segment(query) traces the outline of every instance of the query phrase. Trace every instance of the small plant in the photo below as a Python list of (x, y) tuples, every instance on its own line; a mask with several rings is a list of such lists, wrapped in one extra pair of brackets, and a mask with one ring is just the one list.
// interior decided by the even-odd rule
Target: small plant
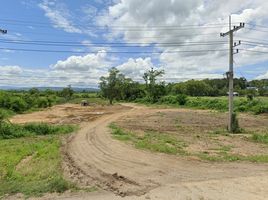
[(184, 94), (180, 94), (176, 96), (177, 102), (178, 100), (179, 105), (185, 105), (187, 102), (187, 95)]
[(241, 133), (242, 131), (242, 129), (240, 128), (238, 120), (237, 115), (236, 113), (232, 113), (232, 123), (231, 132), (234, 133)]
[(249, 101), (253, 101), (254, 96), (252, 95), (254, 94), (248, 94), (247, 97), (248, 102)]

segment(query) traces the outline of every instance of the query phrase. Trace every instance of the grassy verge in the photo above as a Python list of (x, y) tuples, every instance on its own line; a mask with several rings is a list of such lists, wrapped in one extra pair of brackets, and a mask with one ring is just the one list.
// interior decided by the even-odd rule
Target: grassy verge
[(114, 124), (111, 124), (110, 127), (112, 130), (112, 134), (114, 138), (123, 141), (129, 142), (139, 149), (146, 149), (154, 152), (158, 152), (170, 154), (181, 155), (185, 155), (186, 153), (183, 149), (186, 145), (184, 142), (175, 137), (171, 136), (167, 134), (155, 132), (149, 131), (151, 132), (145, 132), (144, 134), (140, 135), (127, 131), (125, 131)]
[(252, 139), (254, 141), (262, 143), (268, 144), (268, 133), (267, 133), (263, 135), (257, 134), (253, 134)]
[(10, 124), (12, 123), (4, 122), (0, 122), (0, 139), (8, 139), (24, 137), (28, 136), (41, 135), (53, 135), (69, 133), (74, 131), (78, 128), (77, 127), (72, 125), (50, 125), (43, 123), (28, 123), (24, 125)]
[[(144, 104), (148, 106), (154, 105), (152, 106), (169, 107), (181, 107), (185, 108), (202, 109), (206, 109), (215, 110), (219, 111), (224, 112), (228, 110), (228, 98), (226, 97), (187, 97), (183, 103), (178, 100), (178, 96), (168, 95), (170, 96), (165, 96), (161, 98), (158, 102), (154, 103), (148, 102), (146, 98), (142, 99), (139, 99), (134, 102)], [(248, 100), (244, 97), (235, 97), (234, 102), (234, 107), (236, 112), (251, 112), (255, 114), (257, 114), (268, 113), (268, 102), (267, 97), (257, 98), (251, 101)]]
[[(18, 193), (23, 193), (26, 197), (31, 196), (38, 196), (50, 192), (63, 192), (70, 189), (76, 189), (75, 185), (65, 180), (63, 177), (61, 166), (61, 159), (60, 150), (62, 134), (65, 134), (73, 131), (78, 127), (69, 126), (65, 125), (61, 126), (55, 126), (44, 124), (28, 124), (24, 125), (14, 125), (15, 129), (10, 124), (8, 131), (14, 134), (8, 135), (13, 139), (0, 139), (0, 199), (5, 195), (10, 195)], [(17, 128), (21, 132), (20, 134), (11, 131), (16, 131)], [(22, 133), (27, 133), (26, 135)]]
[(38, 195), (48, 192), (62, 192), (75, 186), (65, 181), (61, 173), (60, 164), (60, 154), (59, 150), (60, 146), (60, 140), (58, 136), (50, 136), (48, 137), (30, 137), (17, 139), (3, 140), (0, 141), (0, 181), (0, 196), (7, 194), (23, 193), (27, 196)]
[[(139, 134), (132, 132), (124, 130), (115, 124), (110, 124), (111, 131), (112, 137), (118, 140), (127, 142), (135, 146), (136, 148), (149, 150), (153, 152), (158, 152), (176, 155), (191, 156), (195, 156), (203, 160), (218, 162), (248, 161), (251, 162), (268, 163), (268, 155), (255, 155), (249, 156), (239, 155), (231, 153), (232, 146), (221, 146), (217, 149), (212, 149), (217, 151), (212, 156), (209, 152), (191, 153), (187, 152), (184, 148), (188, 146), (183, 141), (174, 136), (168, 134), (155, 132), (150, 131), (143, 134)], [(253, 135), (253, 139), (256, 137), (255, 141), (257, 141), (268, 144), (268, 135), (260, 136), (262, 135)], [(220, 134), (216, 133), (215, 137)]]
[(205, 160), (211, 161), (224, 162), (242, 161), (246, 161), (258, 163), (267, 163), (268, 161), (268, 155), (260, 155), (246, 156), (231, 154), (227, 152), (221, 152), (216, 155), (209, 155), (204, 152), (202, 153), (196, 154), (200, 159)]

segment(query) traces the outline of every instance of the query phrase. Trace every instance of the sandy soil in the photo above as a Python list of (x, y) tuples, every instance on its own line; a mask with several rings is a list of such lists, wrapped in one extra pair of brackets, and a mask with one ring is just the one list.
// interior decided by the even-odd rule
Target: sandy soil
[(83, 107), (78, 104), (64, 104), (60, 105), (57, 105), (47, 109), (42, 110), (44, 111), (32, 112), (34, 113), (16, 115), (10, 119), (11, 122), (21, 124), (31, 122), (44, 122), (54, 124), (79, 124), (83, 122), (89, 122), (94, 120), (102, 116), (107, 114), (111, 114), (121, 110), (122, 109), (126, 110), (127, 109), (119, 105), (109, 106), (99, 105)]
[(68, 142), (65, 147), (65, 171), (71, 179), (76, 181), (83, 185), (96, 185), (105, 190), (114, 194), (94, 194), (91, 196), (70, 197), (70, 198), (91, 199), (119, 199), (126, 196), (124, 199), (244, 199), (268, 199), (268, 164), (238, 163), (214, 163), (195, 161), (174, 156), (170, 156), (158, 153), (152, 153), (135, 149), (130, 146), (119, 141), (113, 140), (110, 135), (107, 126), (111, 122), (133, 115), (151, 112), (148, 108), (141, 107), (132, 105), (134, 109), (125, 111), (122, 110), (117, 113), (100, 118), (93, 122), (85, 125), (78, 134), (74, 135)]
[[(41, 199), (89, 199), (93, 200), (142, 199), (181, 200), (202, 200), (206, 199), (217, 200), (217, 199), (226, 200), (234, 199), (237, 200), (268, 199), (268, 164), (257, 164), (245, 162), (231, 163), (214, 163), (201, 161), (158, 153), (153, 153), (146, 151), (138, 150), (131, 146), (119, 141), (112, 139), (107, 127), (111, 122), (132, 119), (132, 116), (140, 116), (139, 121), (145, 121), (141, 116), (155, 112), (161, 112), (163, 110), (151, 109), (131, 104), (125, 104), (124, 106), (114, 107), (110, 113), (106, 115), (102, 115), (93, 121), (84, 120), (78, 133), (70, 137), (64, 146), (63, 151), (64, 159), (63, 166), (66, 177), (83, 186), (97, 186), (104, 191), (89, 193), (66, 193), (62, 195), (57, 195), (51, 194)], [(28, 115), (35, 119), (40, 116), (40, 111), (39, 114), (33, 113)], [(16, 117), (12, 120), (23, 123), (26, 121)], [(58, 113), (53, 110), (50, 111), (54, 114)], [(56, 121), (51, 120), (52, 123), (56, 123)], [(42, 121), (47, 121), (45, 117)], [(158, 122), (156, 126), (159, 127)]]
[(268, 149), (267, 145), (253, 142), (247, 137), (250, 137), (252, 132), (261, 134), (268, 131), (268, 117), (264, 116), (244, 114), (239, 114), (239, 121), (240, 125), (244, 130), (243, 134), (225, 135), (223, 134), (226, 129), (227, 119), (228, 117), (226, 113), (204, 110), (178, 109), (151, 109), (141, 113), (134, 113), (116, 121), (116, 124), (122, 128), (140, 134), (144, 134), (144, 132), (153, 131), (161, 133), (167, 133), (174, 136), (180, 141), (182, 141), (187, 144), (186, 151), (191, 154), (206, 153), (206, 155), (213, 155), (221, 156), (223, 149), (228, 149), (228, 153), (236, 155), (246, 156), (263, 155), (268, 155)]

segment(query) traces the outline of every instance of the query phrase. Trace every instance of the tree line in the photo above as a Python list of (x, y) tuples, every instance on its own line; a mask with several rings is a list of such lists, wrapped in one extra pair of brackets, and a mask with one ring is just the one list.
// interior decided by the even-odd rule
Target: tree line
[[(142, 100), (148, 102), (155, 103), (160, 101), (166, 96), (173, 95), (177, 96), (177, 100), (183, 103), (183, 99), (187, 96), (199, 97), (200, 96), (226, 96), (228, 91), (228, 80), (223, 78), (221, 79), (189, 80), (188, 81), (176, 83), (167, 83), (163, 81), (158, 81), (156, 80), (164, 75), (164, 70), (151, 69), (146, 71), (143, 75), (144, 84), (134, 81), (130, 78), (128, 78), (123, 74), (116, 68), (110, 68), (108, 76), (101, 76), (99, 85), (100, 89), (100, 94), (104, 97), (108, 99), (111, 104), (112, 104), (114, 100), (120, 100), (129, 101)], [(255, 96), (259, 95), (262, 96), (268, 96), (268, 79), (247, 81), (246, 78), (240, 77), (242, 78), (234, 78), (234, 90), (240, 94), (238, 95), (244, 96), (248, 95)]]

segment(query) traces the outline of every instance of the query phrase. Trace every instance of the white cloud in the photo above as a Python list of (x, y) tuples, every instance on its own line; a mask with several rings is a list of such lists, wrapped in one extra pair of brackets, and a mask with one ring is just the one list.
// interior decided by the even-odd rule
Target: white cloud
[(256, 77), (256, 79), (268, 79), (268, 70), (267, 72)]
[(67, 60), (61, 60), (59, 61), (54, 65), (51, 67), (56, 70), (73, 71), (81, 72), (82, 71), (90, 71), (98, 69), (102, 69), (106, 67), (109, 64), (107, 60), (107, 55), (105, 51), (103, 50), (95, 54), (88, 54), (84, 56), (71, 56), (66, 59)]
[(16, 66), (0, 66), (0, 74), (3, 75), (15, 75), (20, 74), (24, 71), (20, 68), (22, 67)]
[[(268, 6), (268, 2), (261, 0), (239, 0), (235, 1), (231, 0), (222, 1), (206, 0), (164, 0), (122, 0), (108, 8), (105, 15), (98, 18), (98, 24), (105, 25), (110, 27), (110, 33), (107, 38), (112, 38), (116, 39), (121, 38), (127, 42), (160, 43), (176, 43), (199, 42), (222, 41), (226, 44), (180, 46), (164, 47), (160, 45), (156, 45), (155, 50), (165, 51), (158, 57), (160, 65), (164, 66), (166, 73), (166, 77), (171, 79), (182, 74), (187, 78), (208, 76), (209, 77), (222, 76), (221, 74), (228, 70), (228, 51), (206, 51), (209, 50), (228, 50), (228, 38), (220, 38), (219, 33), (224, 32), (228, 30), (228, 16), (232, 13), (233, 22), (244, 22), (254, 24), (260, 24), (264, 25), (268, 23), (268, 18), (267, 14)], [(261, 55), (242, 51), (234, 57), (237, 64), (240, 67), (247, 64), (252, 64), (268, 60), (265, 54)], [(258, 32), (245, 29), (240, 31), (234, 36), (237, 40), (244, 37), (263, 38), (268, 38), (268, 32)], [(218, 24), (213, 27), (201, 28), (185, 27), (188, 25), (196, 25), (213, 26), (209, 24)], [(191, 51), (187, 53), (167, 53), (170, 51)], [(251, 50), (260, 49), (259, 47), (250, 47)], [(238, 48), (250, 48), (247, 46), (241, 46)], [(205, 52), (190, 52), (202, 50)], [(185, 29), (179, 29), (182, 25)], [(113, 28), (114, 26), (124, 28)], [(221, 73), (215, 73), (216, 71)]]
[(126, 62), (118, 66), (117, 67), (118, 71), (119, 70), (128, 77), (129, 77), (135, 80), (141, 80), (143, 75), (145, 71), (150, 69), (150, 68), (154, 67), (153, 63), (151, 62), (151, 58), (149, 57), (145, 58), (136, 58), (138, 59), (128, 58), (130, 59)]
[(42, 3), (39, 4), (39, 7), (45, 12), (45, 16), (49, 18), (53, 24), (54, 27), (57, 28), (63, 29), (64, 31), (72, 33), (82, 33), (82, 31), (78, 28), (74, 26), (70, 18), (71, 18), (71, 15), (65, 5), (57, 2), (56, 0), (43, 0)]

